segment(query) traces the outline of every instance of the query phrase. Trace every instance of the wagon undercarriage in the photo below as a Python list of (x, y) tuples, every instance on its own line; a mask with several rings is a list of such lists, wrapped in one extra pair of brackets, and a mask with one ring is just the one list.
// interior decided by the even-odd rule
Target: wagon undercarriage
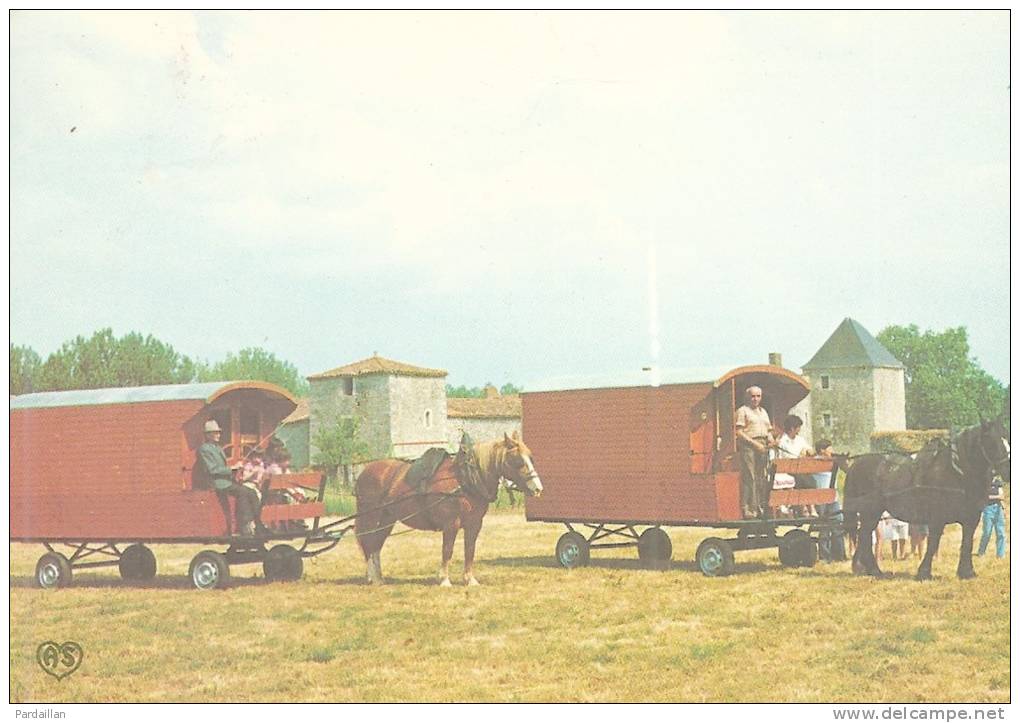
[[(702, 541), (695, 554), (695, 562), (703, 574), (712, 577), (729, 575), (735, 570), (734, 552), (776, 548), (782, 565), (789, 567), (811, 567), (817, 562), (819, 535), (840, 534), (842, 528), (841, 523), (832, 519), (806, 518), (802, 519), (756, 520), (706, 523), (684, 522), (683, 526), (717, 527), (735, 530), (735, 537), (709, 537)], [(558, 563), (566, 569), (589, 565), (592, 550), (637, 547), (640, 562), (651, 568), (668, 568), (672, 555), (672, 543), (667, 533), (657, 524), (638, 532), (641, 523), (626, 524), (577, 522), (560, 520), (568, 529), (557, 541), (555, 555)], [(793, 528), (780, 535), (778, 529), (781, 525)]]
[[(106, 567), (117, 567), (123, 580), (143, 582), (153, 579), (157, 571), (156, 557), (148, 545), (159, 544), (204, 544), (225, 546), (223, 552), (207, 549), (198, 553), (190, 563), (188, 575), (193, 586), (199, 589), (213, 589), (225, 587), (230, 581), (230, 568), (236, 565), (261, 563), (267, 581), (299, 580), (303, 573), (303, 560), (322, 554), (336, 547), (350, 527), (348, 518), (322, 526), (316, 525), (297, 539), (293, 534), (269, 534), (256, 537), (221, 537), (201, 539), (192, 538), (106, 542), (100, 541), (41, 541), (47, 551), (37, 562), (34, 582), (43, 589), (66, 587), (71, 584), (75, 571)], [(67, 548), (66, 554), (54, 548), (59, 545)]]

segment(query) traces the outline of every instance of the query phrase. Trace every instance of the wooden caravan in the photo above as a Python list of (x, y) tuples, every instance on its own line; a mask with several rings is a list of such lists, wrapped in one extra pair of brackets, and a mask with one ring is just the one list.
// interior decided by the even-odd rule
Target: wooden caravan
[[(40, 579), (41, 586), (65, 585), (72, 568), (118, 563), (125, 574), (124, 556), (117, 544), (149, 542), (222, 542), (226, 533), (225, 513), (215, 492), (208, 488), (196, 468), (196, 450), (202, 444), (204, 423), (215, 419), (223, 431), (221, 441), (231, 462), (242, 459), (252, 448), (264, 444), (297, 403), (288, 391), (267, 383), (247, 381), (34, 393), (10, 398), (10, 464), (11, 540), (70, 544), (76, 549), (65, 571), (60, 560), (49, 555), (51, 585)], [(263, 522), (319, 517), (323, 512), (322, 502), (263, 508)], [(127, 572), (140, 572), (131, 566), (141, 558), (141, 571), (155, 573), (155, 562), (144, 546), (133, 545)], [(271, 481), (271, 485), (319, 485), (320, 475), (288, 475)], [(108, 558), (105, 562), (77, 562), (87, 556)], [(255, 540), (249, 546), (261, 550), (264, 540)]]
[[(643, 560), (667, 557), (672, 545), (660, 526), (702, 526), (740, 529), (743, 542), (731, 541), (733, 549), (780, 545), (774, 529), (779, 524), (808, 525), (809, 520), (743, 520), (740, 508), (740, 476), (733, 416), (748, 386), (762, 387), (764, 407), (775, 424), (809, 393), (809, 385), (801, 376), (777, 366), (763, 365), (669, 375), (657, 386), (650, 386), (645, 378), (613, 380), (596, 385), (584, 380), (565, 380), (547, 390), (523, 393), (523, 434), (541, 471), (545, 489), (541, 497), (526, 499), (527, 520), (566, 523), (570, 545), (558, 545), (557, 558), (566, 566), (586, 561), (590, 548), (635, 544)], [(822, 504), (835, 501), (834, 489), (774, 491), (772, 504)], [(776, 468), (801, 474), (833, 470), (832, 460), (776, 460)], [(780, 557), (809, 559), (808, 544), (802, 541), (797, 555)], [(631, 541), (597, 544), (602, 538), (621, 535)], [(573, 528), (576, 524), (594, 531), (587, 539)], [(635, 526), (652, 526), (639, 535)]]

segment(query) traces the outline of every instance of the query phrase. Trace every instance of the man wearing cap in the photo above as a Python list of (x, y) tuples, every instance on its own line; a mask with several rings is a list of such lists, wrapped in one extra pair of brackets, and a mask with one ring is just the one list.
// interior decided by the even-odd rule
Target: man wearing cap
[(771, 424), (767, 411), (761, 407), (762, 391), (760, 387), (752, 386), (745, 391), (746, 403), (736, 411), (735, 426), (741, 472), (741, 496), (742, 514), (746, 519), (763, 514), (768, 495), (767, 460), (767, 448), (775, 444), (771, 429)]
[(259, 503), (256, 493), (249, 488), (236, 483), (233, 477), (233, 469), (228, 464), (220, 444), (221, 430), (216, 420), (209, 420), (204, 425), (205, 441), (198, 449), (198, 459), (205, 468), (209, 482), (220, 498), (227, 518), (227, 535), (231, 534), (229, 512), (226, 496), (234, 496), (236, 501), (237, 532), (242, 535), (253, 535)]

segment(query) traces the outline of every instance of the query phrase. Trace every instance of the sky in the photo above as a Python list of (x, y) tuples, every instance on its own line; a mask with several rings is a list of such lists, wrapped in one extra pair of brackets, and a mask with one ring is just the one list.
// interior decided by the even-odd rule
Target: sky
[(246, 346), (261, 346), (310, 375), (375, 354), (448, 372), (450, 384), (536, 385), (558, 376), (760, 363), (779, 351), (787, 368), (800, 369), (846, 316), (876, 333), (889, 324), (916, 324), (923, 330), (967, 326), (973, 356), (996, 378), (1009, 381), (1009, 14), (998, 12), (27, 12), (13, 12), (10, 23), (10, 341), (47, 355), (69, 339), (105, 328), (153, 335), (191, 357), (214, 362)]

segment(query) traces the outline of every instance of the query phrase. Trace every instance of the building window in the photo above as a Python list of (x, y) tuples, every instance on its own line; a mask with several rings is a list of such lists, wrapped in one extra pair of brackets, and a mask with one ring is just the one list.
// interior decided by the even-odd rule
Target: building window
[(830, 389), (830, 379), (828, 375), (823, 375), (820, 377), (821, 389)]
[(343, 394), (346, 396), (353, 396), (354, 392), (354, 377), (345, 377), (343, 380)]
[(823, 413), (822, 416), (823, 426), (827, 428), (832, 428), (832, 417), (830, 413)]
[(426, 428), (431, 428), (432, 424), (432, 415), (431, 410), (426, 410), (424, 413), (424, 424)]

